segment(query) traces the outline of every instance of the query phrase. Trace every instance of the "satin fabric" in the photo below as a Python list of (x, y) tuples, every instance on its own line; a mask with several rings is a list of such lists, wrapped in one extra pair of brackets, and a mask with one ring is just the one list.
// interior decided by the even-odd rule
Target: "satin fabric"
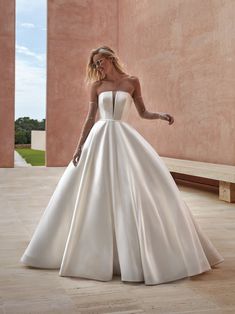
[(196, 222), (186, 203), (182, 200), (180, 192), (163, 161), (151, 145), (132, 127), (125, 120), (129, 113), (133, 100), (129, 93), (122, 91), (116, 91), (115, 96), (111, 90), (99, 94), (99, 119), (93, 126), (83, 146), (82, 152), (76, 168), (71, 161), (63, 173), (33, 235), (31, 240), (21, 259), (23, 264), (39, 268), (59, 269), (59, 275), (86, 278), (104, 281), (110, 281), (114, 275), (120, 275), (122, 281), (134, 281), (143, 282), (147, 285), (158, 284), (194, 275), (211, 270), (211, 266), (223, 262), (223, 258)]

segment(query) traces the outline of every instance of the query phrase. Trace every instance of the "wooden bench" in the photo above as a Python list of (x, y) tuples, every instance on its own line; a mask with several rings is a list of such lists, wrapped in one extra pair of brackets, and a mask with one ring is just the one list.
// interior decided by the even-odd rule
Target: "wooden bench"
[(166, 157), (161, 156), (167, 167), (170, 172), (178, 173), (183, 174), (205, 178), (211, 179), (219, 181), (219, 199), (224, 201), (231, 202), (229, 203), (235, 202), (235, 166), (226, 165), (195, 161), (178, 159)]

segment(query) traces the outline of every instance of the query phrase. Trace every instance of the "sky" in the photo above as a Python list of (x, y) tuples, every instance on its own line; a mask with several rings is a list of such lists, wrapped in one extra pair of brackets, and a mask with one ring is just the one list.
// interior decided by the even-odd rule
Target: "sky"
[(29, 117), (33, 119), (41, 120), (45, 118), (46, 112), (46, 33), (46, 27), (47, 11), (46, 0), (37, 0), (33, 1), (29, 0), (16, 0), (16, 65), (15, 82), (16, 86), (15, 97), (15, 119), (22, 117)]

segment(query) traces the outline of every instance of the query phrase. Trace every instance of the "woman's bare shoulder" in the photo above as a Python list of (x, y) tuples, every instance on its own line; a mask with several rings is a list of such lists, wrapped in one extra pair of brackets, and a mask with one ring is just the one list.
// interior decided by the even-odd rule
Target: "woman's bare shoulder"
[(140, 82), (138, 77), (134, 75), (130, 75), (129, 77), (129, 81), (131, 85), (132, 85), (134, 90), (138, 89), (140, 85)]
[(96, 94), (97, 94), (97, 91), (100, 86), (102, 83), (101, 81), (94, 81), (91, 83), (90, 90), (91, 88), (91, 93)]
[(132, 84), (134, 84), (134, 85), (139, 83), (139, 78), (137, 76), (133, 75), (129, 75), (129, 79)]
[(91, 88), (94, 88), (92, 89), (97, 88), (103, 83), (101, 81), (93, 81), (91, 84)]
[(133, 80), (139, 79), (138, 78), (138, 77), (134, 75), (129, 75), (129, 78)]

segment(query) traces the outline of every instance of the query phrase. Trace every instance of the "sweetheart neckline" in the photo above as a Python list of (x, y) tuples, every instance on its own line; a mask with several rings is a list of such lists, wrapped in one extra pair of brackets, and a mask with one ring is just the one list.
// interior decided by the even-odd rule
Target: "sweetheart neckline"
[(100, 93), (99, 93), (98, 97), (102, 94), (108, 92), (116, 92), (115, 96), (117, 93), (118, 92), (122, 92), (127, 94), (132, 98), (133, 98), (131, 94), (128, 92), (120, 90), (107, 90), (109, 91), (104, 91)]

